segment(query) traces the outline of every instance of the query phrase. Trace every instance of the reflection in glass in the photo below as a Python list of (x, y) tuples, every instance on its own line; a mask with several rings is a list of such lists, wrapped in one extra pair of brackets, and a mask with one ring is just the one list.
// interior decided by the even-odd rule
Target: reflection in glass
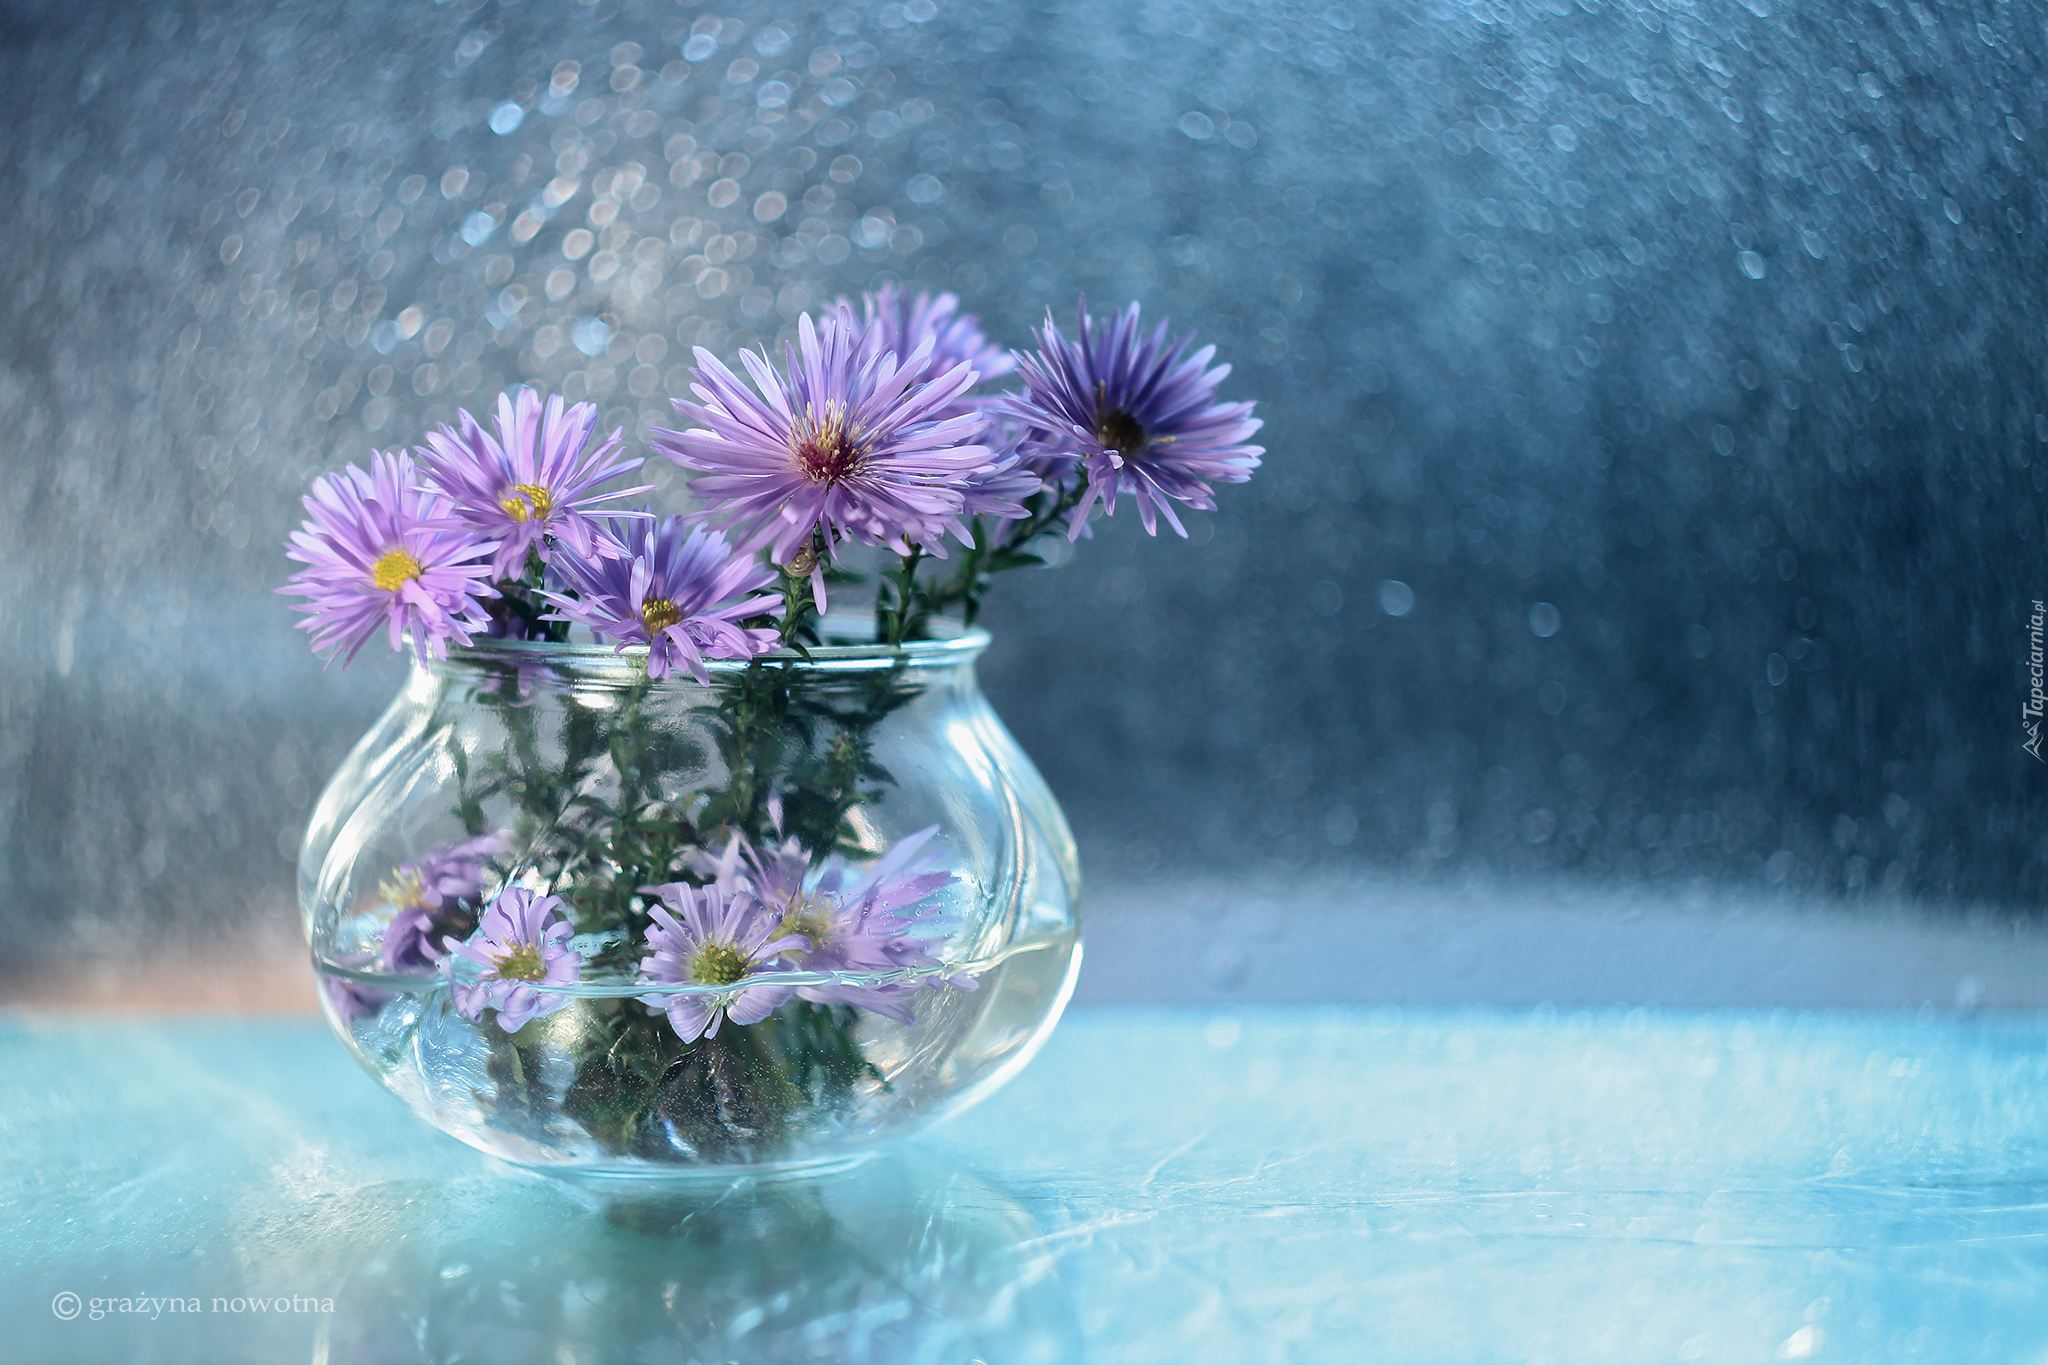
[(972, 1175), (932, 1163), (915, 1151), (830, 1174), (780, 1179), (745, 1178), (652, 1196), (618, 1194), (615, 1187), (488, 1179), (443, 1186), (382, 1185), (357, 1192), (326, 1226), (361, 1230), (367, 1240), (333, 1290), (334, 1312), (314, 1341), (314, 1358), (335, 1365), (396, 1361), (593, 1362), (676, 1365), (700, 1361), (1071, 1361), (1080, 1358), (1080, 1329), (1038, 1228), (1011, 1198)]

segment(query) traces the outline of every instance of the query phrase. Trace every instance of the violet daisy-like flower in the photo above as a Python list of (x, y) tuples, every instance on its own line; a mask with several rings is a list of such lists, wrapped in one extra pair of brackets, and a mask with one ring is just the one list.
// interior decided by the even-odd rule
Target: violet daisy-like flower
[(681, 984), (719, 988), (713, 991), (646, 995), (641, 1002), (664, 1012), (680, 1038), (686, 1042), (715, 1035), (725, 1018), (741, 1026), (761, 1021), (792, 996), (794, 989), (773, 982), (784, 955), (803, 946), (803, 940), (777, 931), (776, 920), (757, 899), (743, 891), (672, 883), (642, 889), (660, 898), (662, 905), (651, 908), (647, 944), (652, 951), (640, 964), (641, 979), (646, 983)]
[(458, 424), (428, 435), (422, 472), (452, 503), (455, 515), (474, 531), (497, 542), (492, 571), (497, 578), (516, 578), (524, 571), (529, 551), (551, 560), (550, 538), (556, 538), (585, 558), (609, 556), (613, 550), (593, 521), (593, 515), (644, 516), (606, 506), (614, 500), (651, 491), (651, 484), (599, 493), (598, 486), (643, 464), (641, 459), (615, 459), (622, 445), (619, 431), (594, 446), (590, 443), (599, 412), (593, 403), (581, 403), (567, 409), (559, 395), (543, 399), (529, 387), (499, 396), (492, 435), (467, 411), (458, 411)]
[[(675, 400), (675, 408), (698, 428), (654, 432), (656, 451), (697, 475), (691, 483), (715, 524), (731, 527), (751, 546), (767, 545), (774, 563), (788, 565), (822, 533), (828, 544), (847, 537), (907, 554), (914, 543), (944, 557), (941, 538), (964, 511), (964, 481), (991, 463), (992, 452), (978, 440), (987, 422), (979, 413), (954, 411), (954, 403), (974, 385), (977, 372), (964, 361), (934, 376), (929, 366), (933, 342), (928, 336), (906, 357), (864, 346), (850, 310), (840, 307), (815, 324), (808, 313), (799, 319), (799, 347), (786, 349), (787, 374), (777, 370), (764, 352), (742, 352), (741, 358), (756, 387), (751, 389), (705, 349), (697, 348), (697, 403)], [(823, 562), (813, 570), (813, 595), (824, 608)]]
[(1026, 392), (1011, 400), (1006, 410), (1034, 430), (1027, 442), (1050, 480), (1078, 467), (1087, 487), (1070, 521), (1069, 538), (1078, 536), (1096, 499), (1112, 514), (1119, 494), (1133, 493), (1146, 533), (1156, 534), (1156, 514), (1162, 513), (1177, 532), (1187, 535), (1171, 505), (1176, 500), (1198, 510), (1214, 510), (1211, 482), (1244, 482), (1264, 451), (1244, 441), (1263, 424), (1250, 416), (1254, 403), (1216, 403), (1213, 395), (1230, 366), (1208, 368), (1214, 346), (1186, 355), (1192, 334), (1168, 341), (1168, 321), (1147, 336), (1140, 333), (1137, 303), (1099, 327), (1081, 302), (1076, 341), (1068, 341), (1048, 314), (1037, 353), (1019, 357)]
[(289, 537), (288, 557), (305, 564), (278, 592), (311, 599), (296, 609), (310, 614), (298, 626), (311, 632), (313, 647), (347, 663), (380, 628), (387, 629), (392, 649), (402, 648), (403, 634), (409, 630), (419, 657), (444, 657), (447, 640), (470, 644), (470, 632), (487, 630), (489, 618), (479, 598), (496, 597), (484, 559), (491, 545), (449, 519), (444, 501), (416, 487), (414, 464), (406, 454), (374, 452), (368, 472), (352, 464), (339, 473), (319, 477), (303, 501), (310, 518)]
[(994, 435), (997, 424), (992, 422), (990, 445), (997, 455), (991, 464), (967, 478), (962, 486), (963, 514), (967, 516), (985, 516), (1000, 519), (1014, 519), (1027, 515), (1023, 503), (1044, 489), (1045, 481), (1041, 473), (1018, 447), (1023, 432), (1004, 420), (1000, 437)]
[(473, 912), (462, 914), (462, 902), (474, 900), (481, 893), (486, 862), (505, 850), (507, 842), (503, 835), (492, 834), (441, 845), (423, 858), (400, 865), (379, 887), (379, 893), (396, 911), (382, 936), (380, 957), (386, 969), (395, 972), (430, 972), (445, 954), (438, 941), (450, 932), (466, 933), (474, 925)]
[(647, 521), (613, 525), (620, 558), (581, 560), (564, 557), (553, 566), (570, 592), (542, 592), (562, 618), (583, 624), (621, 650), (632, 644), (648, 645), (648, 675), (659, 680), (680, 666), (702, 684), (709, 681), (705, 658), (746, 659), (778, 647), (775, 629), (739, 625), (747, 618), (780, 610), (784, 600), (779, 592), (752, 596), (779, 580), (775, 572), (748, 554), (734, 554), (723, 534), (700, 527), (686, 531), (683, 517), (671, 517), (657, 528)]
[[(934, 856), (918, 854), (938, 830), (934, 825), (900, 840), (862, 876), (851, 878), (843, 859), (833, 856), (813, 882), (811, 854), (794, 838), (758, 847), (736, 834), (721, 856), (697, 859), (693, 869), (716, 878), (729, 894), (753, 896), (772, 915), (775, 935), (801, 937), (803, 945), (787, 954), (792, 965), (804, 971), (870, 974), (938, 964), (917, 932), (941, 923), (935, 917), (915, 918), (914, 907), (957, 879), (951, 873), (933, 870)], [(796, 996), (813, 1003), (858, 1006), (907, 1024), (914, 1018), (908, 999), (915, 986), (904, 982), (865, 984), (838, 982), (798, 986)], [(943, 983), (974, 989), (973, 978), (962, 976)]]
[[(509, 1035), (534, 1019), (559, 1011), (570, 1003), (570, 996), (539, 987), (569, 985), (579, 980), (582, 956), (566, 944), (573, 930), (560, 896), (539, 896), (521, 887), (506, 887), (486, 909), (476, 933), (466, 943), (447, 936), (443, 941), (449, 955), (440, 960), (441, 971), (451, 977), (454, 1005), (466, 1017), (479, 1023), (486, 1008), (495, 1009), (499, 1028)], [(475, 980), (455, 977), (451, 966), (458, 955), (483, 969)]]
[[(338, 1023), (349, 1025), (358, 1019), (375, 1016), (393, 996), (391, 992), (369, 987), (348, 978), (321, 973), (319, 977), (320, 990)], [(364, 953), (342, 959), (339, 965), (358, 970), (371, 966), (375, 960), (371, 954)]]
[[(974, 315), (959, 313), (959, 299), (952, 293), (910, 295), (894, 282), (885, 282), (877, 291), (864, 294), (862, 315), (856, 325), (859, 342), (875, 352), (893, 352), (899, 359), (916, 354), (927, 340), (931, 345), (927, 367), (936, 376), (964, 363), (975, 371), (978, 383), (986, 383), (1015, 371), (1017, 358), (985, 337)], [(955, 401), (955, 411), (969, 411), (979, 405), (973, 397), (964, 395)], [(851, 309), (843, 299), (840, 306)]]

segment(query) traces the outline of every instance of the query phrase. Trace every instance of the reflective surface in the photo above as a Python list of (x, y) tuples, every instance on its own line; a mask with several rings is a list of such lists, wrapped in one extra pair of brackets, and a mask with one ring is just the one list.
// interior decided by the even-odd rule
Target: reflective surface
[[(2048, 1023), (2036, 1016), (1268, 1010), (1080, 1011), (1012, 1087), (958, 1121), (855, 1170), (674, 1200), (614, 1202), (495, 1166), (416, 1126), (311, 1027), (97, 1027), (13, 1023), (0, 1036), (6, 1312), (12, 1360), (838, 1360), (1223, 1362), (2033, 1359), (2048, 1349), (2048, 1304), (2038, 1292), (2048, 1212)], [(93, 1298), (196, 1296), (208, 1312), (90, 1315)], [(232, 1311), (251, 1295), (317, 1300), (313, 1311)], [(62, 1322), (50, 1309), (63, 1291), (80, 1295), (80, 1317)]]
[(597, 1204), (526, 1189), (507, 1201), (500, 1181), (378, 1186), (338, 1205), (332, 1213), (344, 1221), (389, 1217), (391, 1237), (332, 1248), (341, 1271), (332, 1316), (322, 1313), (313, 1351), (330, 1362), (377, 1365), (397, 1359), (505, 1361), (857, 1361), (1072, 1360), (1082, 1346), (1071, 1303), (1038, 1227), (1015, 1201), (974, 1176), (928, 1158), (885, 1157), (855, 1172)]

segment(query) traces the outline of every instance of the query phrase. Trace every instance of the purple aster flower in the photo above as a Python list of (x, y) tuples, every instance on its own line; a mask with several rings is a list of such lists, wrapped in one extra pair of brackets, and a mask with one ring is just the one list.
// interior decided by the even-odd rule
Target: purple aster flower
[(1147, 337), (1139, 332), (1137, 303), (1099, 329), (1082, 301), (1077, 341), (1069, 342), (1048, 315), (1037, 353), (1019, 358), (1026, 392), (1011, 400), (1007, 411), (1034, 430), (1028, 440), (1042, 471), (1055, 482), (1078, 469), (1088, 483), (1070, 524), (1069, 537), (1078, 536), (1097, 497), (1111, 514), (1120, 493), (1133, 493), (1146, 533), (1155, 534), (1158, 512), (1184, 537), (1186, 533), (1171, 505), (1176, 500), (1198, 510), (1213, 510), (1211, 482), (1244, 482), (1264, 449), (1243, 442), (1263, 424), (1250, 416), (1253, 403), (1215, 403), (1213, 394), (1230, 367), (1207, 368), (1214, 346), (1184, 355), (1192, 334), (1168, 341), (1165, 321)]
[[(1014, 371), (1018, 363), (1010, 352), (993, 344), (982, 332), (976, 316), (958, 313), (959, 299), (952, 293), (910, 295), (894, 282), (886, 282), (877, 291), (863, 294), (863, 316), (855, 326), (860, 341), (878, 352), (892, 352), (900, 359), (915, 354), (927, 340), (932, 342), (927, 367), (934, 376), (965, 362), (975, 371), (978, 383), (985, 383)], [(972, 411), (983, 401), (964, 396), (956, 401), (952, 411)], [(840, 304), (851, 311), (845, 299)]]
[[(736, 833), (722, 855), (697, 858), (692, 869), (712, 877), (731, 895), (752, 895), (771, 916), (775, 936), (800, 936), (802, 944), (788, 954), (791, 964), (804, 971), (858, 974), (882, 973), (939, 964), (913, 930), (928, 930), (943, 922), (936, 917), (915, 918), (914, 907), (957, 879), (951, 873), (933, 870), (934, 855), (917, 856), (938, 829), (932, 826), (902, 839), (861, 877), (851, 879), (843, 859), (830, 857), (814, 882), (811, 877), (812, 857), (794, 837), (758, 848)], [(909, 983), (854, 984), (841, 982), (799, 986), (797, 997), (816, 1003), (859, 1006), (906, 1024), (914, 1021), (907, 997), (915, 987)], [(974, 989), (972, 977), (959, 976), (943, 983)]]
[(761, 1021), (792, 996), (793, 988), (773, 984), (783, 955), (803, 946), (803, 940), (776, 931), (776, 919), (751, 895), (714, 886), (698, 888), (680, 882), (642, 888), (664, 904), (651, 908), (647, 943), (652, 952), (639, 964), (643, 982), (730, 988), (712, 991), (642, 996), (642, 1002), (665, 1013), (684, 1042), (715, 1035), (724, 1018), (743, 1026)]
[[(391, 999), (391, 992), (369, 987), (347, 978), (319, 973), (319, 986), (331, 1012), (340, 1024), (349, 1025), (357, 1019), (373, 1016)], [(373, 964), (375, 956), (365, 953), (342, 959), (338, 965), (352, 969), (362, 969)]]
[(373, 452), (370, 471), (350, 465), (338, 474), (319, 477), (303, 501), (310, 518), (291, 536), (287, 556), (306, 565), (279, 592), (311, 599), (297, 609), (311, 614), (298, 625), (311, 632), (315, 651), (332, 650), (346, 664), (381, 627), (388, 629), (392, 649), (401, 649), (403, 632), (410, 630), (418, 657), (444, 657), (448, 639), (469, 645), (471, 631), (485, 631), (490, 620), (478, 598), (495, 597), (487, 565), (477, 562), (490, 553), (490, 545), (447, 517), (443, 500), (416, 487), (414, 465), (407, 454)]
[(1024, 502), (1045, 489), (1043, 474), (1018, 448), (1024, 432), (1005, 416), (991, 422), (990, 446), (997, 453), (991, 464), (967, 478), (962, 487), (963, 511), (966, 516), (987, 516), (1002, 519), (1021, 518), (1027, 514)]
[[(800, 348), (786, 348), (787, 376), (761, 352), (741, 352), (758, 394), (703, 348), (697, 348), (697, 404), (675, 399), (677, 411), (701, 425), (688, 431), (655, 431), (655, 449), (679, 465), (698, 472), (691, 490), (707, 500), (714, 523), (735, 528), (750, 545), (768, 545), (773, 562), (787, 566), (821, 533), (829, 544), (847, 537), (907, 554), (914, 543), (944, 557), (941, 538), (964, 510), (963, 482), (991, 463), (991, 451), (978, 442), (987, 420), (978, 413), (954, 411), (954, 403), (976, 383), (975, 370), (964, 361), (933, 377), (930, 367), (933, 338), (927, 337), (906, 357), (864, 345), (850, 311), (841, 306), (815, 325), (807, 313), (799, 321)], [(822, 559), (812, 574), (815, 600), (825, 608)]]
[(452, 931), (466, 935), (474, 925), (474, 910), (464, 917), (462, 902), (475, 900), (481, 893), (486, 862), (505, 850), (508, 841), (502, 835), (492, 834), (440, 846), (421, 859), (401, 865), (379, 888), (379, 893), (396, 911), (381, 939), (381, 961), (387, 970), (398, 973), (431, 971), (444, 955), (438, 941)]
[(775, 629), (740, 626), (740, 620), (781, 609), (783, 597), (776, 593), (748, 596), (779, 581), (776, 572), (749, 555), (733, 554), (723, 534), (700, 527), (685, 533), (683, 517), (672, 517), (657, 528), (648, 522), (614, 523), (620, 558), (597, 560), (563, 559), (554, 566), (572, 593), (542, 592), (564, 619), (584, 624), (602, 639), (617, 640), (616, 651), (630, 644), (648, 645), (648, 675), (659, 680), (680, 666), (702, 684), (709, 681), (704, 658), (746, 659), (778, 647)]
[[(452, 992), (456, 1008), (468, 1019), (480, 1022), (486, 1008), (495, 1008), (499, 1029), (511, 1034), (533, 1019), (557, 1012), (570, 1002), (568, 995), (536, 989), (536, 984), (567, 985), (579, 980), (582, 956), (566, 945), (572, 931), (561, 897), (537, 895), (517, 886), (505, 888), (485, 911), (476, 934), (465, 943), (448, 936), (443, 941), (449, 955), (441, 959), (441, 970), (453, 980)], [(452, 965), (457, 954), (483, 969), (474, 981), (453, 977)]]
[(622, 442), (618, 431), (593, 448), (590, 443), (598, 412), (594, 404), (582, 403), (566, 409), (560, 396), (550, 396), (545, 402), (530, 387), (500, 395), (494, 422), (496, 436), (488, 435), (468, 411), (458, 411), (458, 426), (429, 434), (423, 455), (424, 475), (453, 502), (454, 515), (474, 531), (498, 544), (492, 570), (496, 578), (517, 578), (523, 573), (529, 550), (551, 559), (551, 540), (559, 540), (585, 559), (610, 555), (615, 550), (596, 528), (592, 513), (631, 517), (647, 515), (599, 507), (616, 499), (652, 491), (650, 485), (597, 493), (597, 486), (642, 465), (641, 459), (616, 460)]

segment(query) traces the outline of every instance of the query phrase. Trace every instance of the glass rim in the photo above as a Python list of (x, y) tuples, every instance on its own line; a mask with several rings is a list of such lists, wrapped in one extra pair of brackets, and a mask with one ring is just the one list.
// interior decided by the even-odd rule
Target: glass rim
[[(934, 668), (972, 662), (992, 641), (991, 633), (979, 626), (965, 626), (947, 618), (933, 617), (926, 628), (946, 632), (938, 638), (907, 641), (898, 647), (879, 642), (827, 644), (807, 647), (809, 658), (793, 649), (778, 649), (749, 660), (706, 659), (705, 669), (714, 676), (737, 676), (758, 663), (798, 671), (849, 672), (885, 671), (901, 667)], [(644, 672), (649, 650), (645, 645), (616, 646), (596, 641), (553, 642), (476, 637), (469, 646), (449, 642), (445, 659), (428, 659), (429, 670), (454, 665), (568, 665), (585, 672)], [(820, 620), (820, 632), (827, 640), (874, 635), (871, 615), (835, 612)], [(676, 671), (663, 681), (696, 684), (687, 671)]]

